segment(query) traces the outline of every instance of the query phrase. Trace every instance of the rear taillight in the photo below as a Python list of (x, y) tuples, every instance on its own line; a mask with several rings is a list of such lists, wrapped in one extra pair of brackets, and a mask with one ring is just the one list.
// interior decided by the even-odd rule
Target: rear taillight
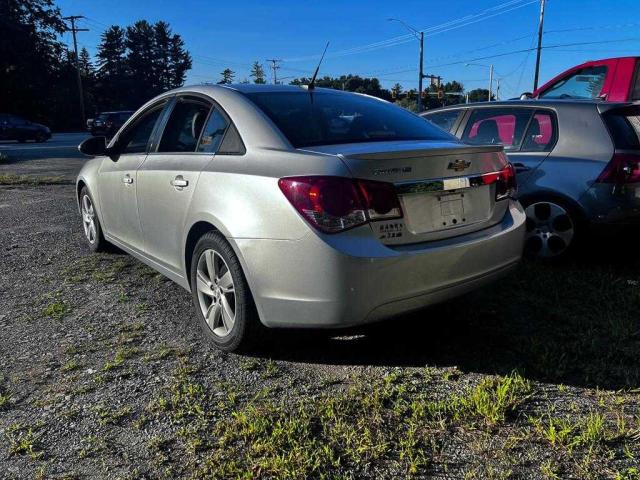
[(640, 183), (640, 155), (615, 153), (611, 160), (596, 180), (596, 182), (601, 183), (626, 184), (627, 183)]
[(507, 163), (505, 167), (499, 171), (481, 175), (482, 180), (485, 185), (496, 184), (496, 200), (500, 200), (514, 196), (517, 190), (516, 173), (512, 163)]
[(289, 201), (300, 214), (315, 227), (326, 233), (337, 233), (364, 224), (369, 221), (388, 220), (402, 217), (401, 207), (393, 185), (388, 183), (328, 176), (283, 177), (279, 182), (279, 187)]

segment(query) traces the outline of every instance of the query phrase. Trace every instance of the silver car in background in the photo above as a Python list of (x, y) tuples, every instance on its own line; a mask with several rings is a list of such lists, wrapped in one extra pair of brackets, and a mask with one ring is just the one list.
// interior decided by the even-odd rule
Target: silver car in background
[(629, 103), (545, 99), (501, 102), (487, 102), (436, 109), (422, 114), (427, 119), (471, 145), (502, 145), (517, 172), (518, 196), (527, 213), (527, 238), (525, 246), (527, 253), (541, 258), (557, 258), (566, 255), (591, 230), (596, 229), (605, 232), (630, 224), (640, 225), (640, 105)]
[(229, 351), (247, 347), (260, 338), (261, 327), (342, 327), (375, 321), (458, 296), (507, 274), (520, 260), (524, 236), (525, 214), (514, 199), (515, 173), (499, 146), (468, 146), (413, 114), (387, 102), (367, 96), (331, 90), (283, 86), (238, 85), (186, 87), (165, 93), (147, 103), (129, 119), (107, 147), (100, 136), (87, 140), (79, 147), (84, 154), (98, 156), (85, 164), (77, 179), (77, 195), (87, 241), (94, 251), (112, 244), (135, 256), (191, 292), (203, 331), (219, 348)]

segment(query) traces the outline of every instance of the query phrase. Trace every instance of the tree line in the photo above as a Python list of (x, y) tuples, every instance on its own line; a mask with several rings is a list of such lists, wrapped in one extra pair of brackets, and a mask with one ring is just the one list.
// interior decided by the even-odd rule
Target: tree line
[[(0, 26), (3, 32), (0, 41), (0, 112), (17, 114), (50, 126), (55, 130), (77, 129), (81, 126), (78, 88), (76, 82), (76, 55), (60, 40), (68, 28), (53, 0), (2, 0), (0, 4)], [(78, 64), (82, 80), (86, 115), (90, 117), (101, 111), (121, 109), (133, 110), (163, 91), (182, 86), (192, 65), (192, 59), (180, 35), (173, 32), (169, 24), (163, 21), (152, 23), (140, 20), (126, 27), (113, 25), (102, 33), (95, 60), (84, 47), (79, 51)], [(412, 89), (405, 91), (399, 83), (389, 89), (383, 88), (378, 78), (369, 78), (350, 74), (337, 77), (324, 76), (316, 80), (317, 86), (367, 94), (397, 103), (408, 109), (416, 110), (417, 92)], [(427, 87), (423, 103), (427, 109), (464, 101), (457, 93), (465, 90), (461, 83), (453, 81), (438, 86), (434, 85)], [(266, 84), (267, 78), (263, 65), (256, 61), (251, 65), (249, 78), (242, 79), (240, 83)], [(229, 68), (225, 68), (215, 83), (228, 84), (237, 82), (236, 73)], [(486, 88), (468, 91), (470, 101), (485, 100), (488, 94)], [(311, 78), (303, 77), (290, 80), (291, 85), (309, 84)]]

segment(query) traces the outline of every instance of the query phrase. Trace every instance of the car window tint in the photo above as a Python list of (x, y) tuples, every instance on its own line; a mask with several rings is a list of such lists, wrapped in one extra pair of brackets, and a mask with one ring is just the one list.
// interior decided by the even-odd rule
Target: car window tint
[(606, 77), (608, 68), (605, 66), (594, 66), (580, 69), (570, 74), (557, 82), (539, 95), (542, 98), (567, 98), (590, 99), (595, 99), (599, 97)]
[(123, 136), (124, 146), (121, 153), (142, 153), (146, 152), (148, 143), (156, 123), (163, 109), (163, 106), (159, 106), (141, 116), (130, 128), (125, 131)]
[(217, 153), (222, 154), (228, 154), (241, 155), (247, 152), (243, 142), (237, 130), (233, 124), (230, 124), (219, 148)]
[(630, 101), (636, 101), (640, 100), (640, 61), (636, 61), (636, 65), (634, 77), (634, 82), (632, 88)]
[(10, 115), (10, 123), (14, 124), (15, 125), (22, 125), (26, 124), (26, 122), (23, 118), (12, 115), (11, 117)]
[(246, 96), (256, 104), (274, 123), (295, 148), (348, 143), (412, 140), (435, 140), (455, 142), (458, 140), (424, 119), (400, 107), (384, 101), (365, 96), (322, 90), (310, 92), (300, 89), (300, 91), (247, 93)]
[(211, 106), (204, 102), (188, 100), (179, 100), (172, 111), (163, 133), (162, 138), (159, 145), (158, 152), (195, 152), (197, 144), (209, 111)]
[(197, 150), (199, 152), (215, 153), (218, 149), (228, 126), (228, 122), (220, 112), (218, 109), (214, 109), (211, 113), (204, 129), (200, 143)]
[(554, 145), (557, 134), (553, 114), (550, 112), (542, 112), (538, 111), (534, 115), (530, 122), (522, 143), (521, 151), (525, 152), (544, 151), (550, 151)]
[(462, 111), (460, 110), (450, 110), (448, 111), (435, 112), (430, 114), (426, 114), (424, 118), (425, 118), (444, 130), (451, 133), (454, 126)]
[(530, 109), (520, 109), (514, 108), (504, 109), (484, 108), (482, 109), (476, 109), (472, 114), (468, 122), (462, 137), (463, 142), (475, 145), (496, 144), (502, 144), (506, 150), (519, 147), (526, 128), (533, 111)]
[(626, 108), (616, 109), (603, 115), (604, 120), (611, 135), (616, 149), (631, 150), (640, 150), (640, 107), (634, 105)]

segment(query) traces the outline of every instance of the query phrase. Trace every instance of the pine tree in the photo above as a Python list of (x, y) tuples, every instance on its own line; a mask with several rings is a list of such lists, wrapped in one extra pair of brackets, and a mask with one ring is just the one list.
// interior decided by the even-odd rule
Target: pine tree
[(401, 84), (397, 83), (391, 88), (392, 97), (394, 98), (398, 98), (402, 92), (402, 88)]
[(170, 46), (170, 79), (169, 88), (176, 88), (181, 86), (184, 84), (186, 77), (186, 72), (192, 68), (192, 60), (190, 54), (185, 50), (183, 41), (180, 35), (174, 34), (171, 39)]
[(81, 73), (85, 78), (89, 79), (93, 79), (95, 75), (95, 69), (93, 64), (89, 53), (87, 49), (83, 47), (79, 55), (79, 66)]
[(262, 65), (257, 61), (255, 61), (252, 66), (251, 72), (250, 76), (253, 77), (255, 84), (266, 84), (266, 77), (264, 69)]
[(231, 69), (227, 68), (222, 72), (221, 73), (222, 77), (218, 84), (229, 84), (233, 83), (233, 81), (235, 74)]

